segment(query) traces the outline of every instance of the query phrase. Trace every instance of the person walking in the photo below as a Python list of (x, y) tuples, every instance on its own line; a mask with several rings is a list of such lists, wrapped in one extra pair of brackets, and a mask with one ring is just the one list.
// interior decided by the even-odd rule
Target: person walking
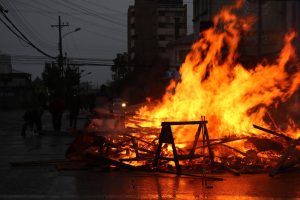
[(49, 106), (49, 112), (51, 113), (52, 117), (52, 122), (53, 128), (55, 131), (59, 131), (61, 130), (62, 118), (63, 113), (65, 108), (65, 104), (63, 99), (60, 97), (56, 96), (50, 101)]
[(42, 135), (42, 116), (44, 112), (44, 110), (42, 106), (36, 106), (32, 112), (34, 125), (35, 127), (35, 132), (39, 133), (38, 134), (38, 135)]
[(29, 108), (29, 109), (26, 110), (23, 116), (23, 118), (24, 122), (22, 126), (21, 136), (25, 138), (26, 136), (27, 129), (29, 128), (30, 131), (33, 132), (34, 125), (34, 121), (33, 110)]

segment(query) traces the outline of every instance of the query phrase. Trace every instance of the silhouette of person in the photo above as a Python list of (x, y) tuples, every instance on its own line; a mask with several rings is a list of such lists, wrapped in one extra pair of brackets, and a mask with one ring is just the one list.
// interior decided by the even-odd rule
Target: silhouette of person
[(51, 113), (52, 117), (52, 124), (55, 131), (60, 131), (62, 123), (61, 124), (62, 119), (63, 111), (64, 113), (65, 105), (64, 101), (61, 97), (57, 96), (56, 96), (50, 101), (49, 106), (49, 112)]
[(27, 109), (24, 114), (23, 116), (24, 122), (22, 126), (22, 130), (21, 135), (22, 137), (26, 137), (26, 132), (29, 127), (30, 132), (31, 131), (33, 131), (34, 125), (34, 118), (33, 114), (34, 116), (32, 109)]

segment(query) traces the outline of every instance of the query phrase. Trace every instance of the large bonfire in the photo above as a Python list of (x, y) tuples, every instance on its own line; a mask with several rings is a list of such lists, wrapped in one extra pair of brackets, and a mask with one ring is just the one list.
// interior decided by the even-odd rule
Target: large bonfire
[[(248, 69), (241, 64), (237, 62), (238, 55), (237, 50), (242, 33), (249, 31), (255, 19), (252, 17), (242, 17), (235, 14), (242, 5), (243, 1), (239, 1), (234, 5), (223, 8), (220, 12), (213, 20), (214, 26), (207, 30), (201, 33), (199, 39), (193, 44), (191, 49), (180, 69), (181, 79), (179, 82), (171, 82), (166, 92), (161, 101), (151, 103), (138, 111), (137, 118), (143, 117), (149, 120), (138, 125), (146, 127), (153, 126), (159, 126), (162, 120), (177, 121), (200, 120), (201, 116), (206, 116), (208, 121), (209, 132), (212, 138), (218, 138), (234, 134), (238, 135), (243, 134), (255, 133), (252, 127), (253, 122), (270, 128), (270, 125), (264, 120), (268, 111), (268, 107), (286, 101), (297, 91), (300, 81), (300, 74), (299, 67), (290, 61), (295, 60), (295, 53), (292, 43), (296, 35), (295, 31), (286, 34), (284, 40), (284, 45), (276, 60), (268, 63), (259, 63), (254, 67)], [(185, 130), (177, 130), (175, 136), (177, 141), (193, 140), (194, 136), (194, 131), (187, 131), (185, 126)], [(294, 129), (290, 136), (297, 137), (297, 131)]]
[[(223, 8), (214, 19), (214, 26), (199, 34), (199, 38), (193, 45), (180, 69), (181, 80), (177, 82), (173, 81), (169, 84), (162, 99), (158, 101), (149, 101), (147, 105), (141, 108), (133, 115), (119, 116), (118, 120), (112, 119), (108, 119), (110, 114), (106, 113), (92, 119), (82, 134), (76, 139), (67, 152), (68, 157), (84, 157), (88, 152), (102, 156), (114, 159), (108, 162), (128, 162), (132, 165), (152, 166), (154, 158), (159, 158), (160, 130), (162, 122), (199, 121), (204, 119), (208, 121), (207, 125), (209, 138), (194, 137), (198, 126), (172, 126), (173, 134), (176, 148), (180, 156), (180, 164), (194, 168), (197, 164), (206, 162), (206, 155), (209, 151), (212, 164), (214, 155), (216, 160), (223, 165), (229, 165), (237, 170), (248, 166), (263, 169), (270, 164), (278, 161), (278, 156), (282, 155), (291, 143), (294, 149), (298, 143), (292, 141), (300, 136), (297, 126), (287, 126), (283, 133), (278, 127), (269, 110), (289, 100), (297, 92), (300, 82), (300, 72), (292, 43), (296, 36), (296, 32), (290, 32), (285, 35), (283, 46), (277, 58), (271, 62), (264, 61), (251, 68), (243, 66), (238, 60), (239, 56), (237, 52), (242, 35), (248, 32), (255, 21), (254, 17), (243, 17), (236, 15), (242, 5), (243, 1), (239, 1), (234, 5)], [(271, 131), (271, 135), (267, 135), (251, 127), (255, 124), (281, 132), (279, 134)], [(172, 148), (170, 144), (162, 146), (162, 156), (172, 157)], [(298, 148), (296, 156), (289, 162), (298, 163), (300, 159), (300, 152)], [(113, 121), (113, 125), (110, 129), (107, 125), (109, 120)], [(204, 140), (208, 140), (210, 144), (205, 144)], [(206, 150), (211, 147), (214, 152)]]

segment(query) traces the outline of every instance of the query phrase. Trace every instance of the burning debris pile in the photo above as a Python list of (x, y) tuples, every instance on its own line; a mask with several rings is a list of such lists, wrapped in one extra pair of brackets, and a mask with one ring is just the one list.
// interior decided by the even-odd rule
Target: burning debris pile
[(300, 82), (300, 72), (292, 43), (296, 35), (294, 31), (286, 34), (283, 47), (275, 61), (260, 63), (250, 69), (237, 62), (238, 57), (237, 48), (242, 35), (247, 38), (247, 34), (255, 20), (251, 17), (242, 17), (235, 14), (242, 5), (242, 1), (238, 1), (236, 5), (224, 8), (214, 19), (214, 26), (200, 34), (199, 40), (195, 42), (180, 69), (181, 79), (178, 83), (174, 81), (170, 83), (163, 98), (159, 101), (148, 101), (147, 105), (141, 108), (134, 115), (119, 116), (117, 121), (125, 126), (114, 126), (108, 129), (100, 128), (111, 119), (93, 118), (69, 149), (67, 153), (68, 157), (73, 159), (84, 158), (88, 155), (101, 160), (105, 160), (108, 166), (113, 165), (121, 167), (147, 170), (160, 169), (173, 169), (180, 173), (184, 170), (207, 172), (226, 170), (236, 174), (241, 172), (254, 173), (266, 171), (271, 166), (271, 175), (275, 174), (281, 169), (298, 164), (300, 160), (299, 138), (300, 132), (297, 126), (289, 126), (282, 132), (270, 115), (268, 110), (288, 100), (298, 90)]

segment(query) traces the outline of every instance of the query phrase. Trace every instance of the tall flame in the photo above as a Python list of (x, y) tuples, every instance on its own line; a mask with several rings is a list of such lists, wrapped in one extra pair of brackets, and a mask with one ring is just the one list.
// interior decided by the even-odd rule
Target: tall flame
[[(286, 34), (284, 41), (284, 45), (278, 57), (274, 63), (266, 64), (259, 63), (251, 69), (247, 69), (236, 61), (238, 56), (237, 51), (238, 46), (242, 33), (249, 30), (254, 21), (251, 17), (241, 17), (234, 14), (241, 5), (242, 1), (238, 1), (236, 5), (227, 7), (221, 10), (219, 14), (214, 18), (214, 26), (200, 34), (200, 39), (194, 43), (190, 51), (180, 69), (181, 81), (177, 83), (171, 82), (162, 100), (153, 106), (149, 105), (141, 108), (138, 112), (139, 115), (148, 117), (152, 122), (144, 122), (139, 125), (144, 126), (159, 126), (162, 118), (175, 121), (192, 120), (200, 120), (201, 116), (205, 115), (209, 123), (209, 128), (210, 134), (214, 137), (221, 137), (231, 133), (238, 134), (248, 132), (252, 126), (252, 122), (267, 125), (263, 119), (266, 114), (268, 106), (287, 100), (298, 89), (300, 81), (300, 72), (296, 66), (292, 74), (287, 72), (288, 67), (290, 69), (289, 61), (295, 57), (295, 54), (292, 42), (296, 35), (295, 31)], [(195, 136), (182, 132), (177, 137), (191, 139)]]

